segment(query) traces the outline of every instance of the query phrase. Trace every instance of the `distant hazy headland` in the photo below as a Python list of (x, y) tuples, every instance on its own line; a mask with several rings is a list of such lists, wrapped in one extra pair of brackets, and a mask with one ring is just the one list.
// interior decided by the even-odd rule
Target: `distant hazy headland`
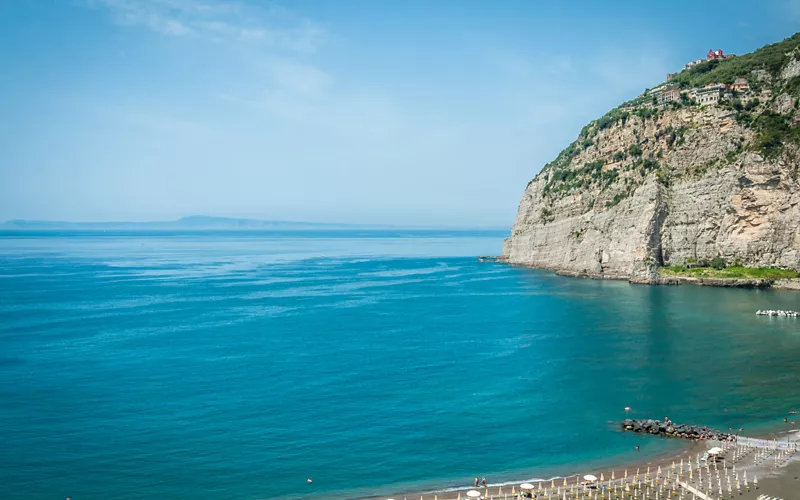
[(25, 220), (19, 219), (11, 220), (0, 224), (0, 230), (271, 230), (360, 229), (367, 228), (384, 229), (390, 226), (374, 226), (343, 224), (285, 221), (277, 221), (192, 215), (169, 221), (129, 222), (76, 222)]
[(192, 215), (169, 221), (129, 222), (82, 222), (50, 221), (15, 219), (0, 224), (0, 230), (7, 231), (86, 230), (144, 231), (163, 230), (175, 231), (228, 230), (251, 230), (255, 231), (278, 230), (290, 231), (309, 230), (462, 230), (506, 230), (505, 228), (487, 227), (431, 227), (366, 224), (353, 224), (265, 220)]

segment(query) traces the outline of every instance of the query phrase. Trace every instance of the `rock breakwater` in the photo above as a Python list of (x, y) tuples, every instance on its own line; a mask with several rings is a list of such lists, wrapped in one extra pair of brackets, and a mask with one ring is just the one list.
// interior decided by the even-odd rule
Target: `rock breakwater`
[(736, 437), (732, 434), (726, 433), (703, 426), (697, 426), (674, 423), (648, 419), (644, 420), (626, 419), (621, 423), (621, 427), (625, 430), (640, 433), (645, 433), (668, 437), (674, 437), (688, 439), (697, 439), (728, 440)]

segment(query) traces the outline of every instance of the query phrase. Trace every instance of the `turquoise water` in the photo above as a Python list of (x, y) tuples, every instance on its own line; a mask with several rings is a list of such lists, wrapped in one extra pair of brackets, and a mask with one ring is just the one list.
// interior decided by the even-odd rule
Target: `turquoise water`
[(217, 499), (334, 498), (468, 484), (476, 474), (492, 481), (544, 476), (618, 458), (659, 453), (676, 443), (617, 432), (614, 422), (625, 417), (624, 406), (632, 406), (631, 415), (729, 427), (749, 426), (782, 418), (790, 407), (800, 407), (800, 320), (754, 316), (756, 309), (800, 309), (800, 293), (635, 285), (621, 282), (559, 278), (551, 273), (476, 262), (475, 254), (498, 254), (503, 234), (438, 232), (337, 232), (333, 233), (61, 234), (0, 234), (0, 485), (10, 498), (137, 499), (213, 498)]

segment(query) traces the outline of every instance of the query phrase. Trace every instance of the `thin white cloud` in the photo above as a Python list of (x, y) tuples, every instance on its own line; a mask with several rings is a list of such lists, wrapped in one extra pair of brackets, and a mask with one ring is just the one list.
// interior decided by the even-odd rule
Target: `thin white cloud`
[(311, 96), (319, 96), (323, 94), (330, 84), (331, 78), (326, 72), (313, 65), (290, 59), (272, 58), (266, 62), (265, 67), (267, 73), (273, 81), (279, 86), (296, 93)]
[(261, 43), (268, 46), (303, 53), (315, 52), (326, 35), (325, 29), (278, 6), (265, 7), (236, 1), (208, 0), (87, 0), (89, 5), (103, 7), (110, 12), (115, 22), (125, 26), (139, 26), (167, 36), (194, 36), (216, 42), (237, 41)]

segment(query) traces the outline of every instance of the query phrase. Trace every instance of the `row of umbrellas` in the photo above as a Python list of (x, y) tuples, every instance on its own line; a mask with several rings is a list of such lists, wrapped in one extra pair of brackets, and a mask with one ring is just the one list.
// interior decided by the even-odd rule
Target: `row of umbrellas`
[[(760, 444), (738, 444), (734, 442), (713, 447), (707, 450), (703, 459), (714, 457), (714, 460), (701, 461), (701, 454), (697, 454), (694, 461), (690, 456), (687, 465), (682, 458), (679, 464), (673, 461), (672, 466), (666, 468), (666, 475), (662, 475), (662, 467), (658, 466), (657, 470), (652, 477), (650, 465), (640, 480), (639, 468), (631, 482), (627, 469), (618, 482), (612, 470), (610, 479), (607, 483), (602, 473), (598, 481), (597, 476), (589, 474), (583, 476), (584, 484), (579, 483), (578, 475), (569, 487), (565, 477), (563, 487), (556, 488), (555, 481), (551, 479), (550, 490), (546, 487), (542, 490), (543, 483), (538, 484), (538, 492), (542, 492), (549, 499), (553, 495), (558, 499), (608, 499), (620, 497), (658, 500), (660, 496), (667, 495), (663, 498), (689, 498), (690, 493), (693, 497), (722, 499), (724, 495), (724, 485), (727, 484), (728, 495), (732, 497), (737, 491), (740, 495), (743, 487), (750, 491), (749, 483), (758, 490), (758, 482), (755, 475), (750, 483), (745, 469), (742, 483), (736, 465), (738, 461), (755, 451), (755, 465), (779, 451), (777, 444), (773, 443), (765, 447)], [(487, 499), (507, 499), (516, 497), (512, 485), (511, 496), (503, 494), (500, 488), (495, 495), (490, 495), (488, 489), (483, 493), (477, 489), (467, 490), (466, 495), (469, 500), (479, 500), (484, 494)], [(798, 451), (796, 442), (775, 456), (776, 466)], [(520, 492), (533, 492), (537, 487), (530, 483), (523, 483), (518, 486)], [(727, 455), (727, 460), (722, 460), (722, 465), (718, 466), (719, 458)], [(457, 496), (461, 500), (461, 492)]]
[[(477, 490), (470, 490), (466, 492), (467, 496), (471, 498), (479, 498), (482, 494)], [(532, 484), (528, 483), (523, 483), (518, 486), (522, 490), (532, 490), (536, 487)], [(595, 482), (599, 479), (593, 475), (586, 475), (582, 477), (586, 481)]]

